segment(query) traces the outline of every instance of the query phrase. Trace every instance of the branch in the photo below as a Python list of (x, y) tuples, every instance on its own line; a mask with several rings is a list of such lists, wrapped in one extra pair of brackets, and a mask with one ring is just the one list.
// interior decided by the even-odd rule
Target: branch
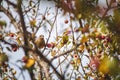
[[(45, 62), (39, 58), (38, 57), (37, 53), (36, 55), (33, 51), (29, 53), (34, 57), (34, 58), (37, 62), (39, 67), (42, 68), (45, 74), (45, 77), (48, 79), (46, 80), (50, 80), (49, 72), (49, 68), (47, 67), (49, 67), (46, 62)], [(42, 74), (40, 75), (41, 77), (42, 79)], [(40, 73), (41, 73), (41, 72), (40, 71)]]
[(29, 50), (34, 52), (33, 56), (34, 55), (38, 56), (42, 59), (41, 60), (45, 61), (48, 65), (52, 67), (52, 68), (55, 72), (57, 76), (58, 76), (60, 80), (64, 80), (64, 76), (60, 74), (52, 64), (51, 61), (48, 60), (36, 47), (36, 50), (33, 50), (27, 47), (23, 47), (26, 48)]
[[(18, 12), (20, 19), (21, 26), (23, 31), (24, 45), (22, 46), (28, 46), (28, 37), (27, 39), (28, 35), (28, 32), (27, 32), (25, 23), (23, 14), (22, 9), (22, 5), (21, 7), (22, 3), (22, 0), (18, 0), (17, 2), (18, 8)], [(35, 77), (33, 77), (34, 75), (32, 71), (29, 71), (31, 79), (35, 79)], [(28, 55), (28, 51), (30, 51), (26, 48), (23, 48), (25, 52), (25, 55)]]
[[(35, 49), (37, 50), (33, 50), (27, 47), (22, 46), (24, 47), (24, 50), (31, 50), (35, 52), (37, 56), (38, 56), (43, 60), (50, 66), (52, 67), (56, 74), (60, 79), (60, 80), (64, 80), (64, 77), (61, 75), (60, 74), (56, 69), (46, 57), (36, 48)], [(21, 1), (19, 1), (18, 4), (18, 9), (21, 21), (21, 23), (23, 31), (25, 43), (27, 46), (27, 37), (26, 33), (28, 33), (26, 31), (24, 19), (21, 6)]]
[[(57, 65), (56, 69), (60, 66), (61, 66), (62, 63), (66, 60), (69, 55), (67, 55), (64, 60), (63, 60)], [(49, 74), (51, 75), (54, 71)]]
[(0, 6), (0, 12), (2, 12), (10, 19), (12, 24), (13, 24), (17, 31), (21, 30), (17, 28), (19, 28), (19, 27), (17, 23), (17, 22), (9, 11), (2, 6)]
[[(42, 20), (39, 24), (40, 25), (36, 28), (35, 35), (41, 27), (41, 23), (42, 24), (44, 20)], [(43, 16), (45, 16), (47, 12), (47, 7), (45, 11), (45, 12)]]
[(75, 50), (80, 44), (75, 44), (77, 45), (73, 48), (59, 55), (58, 55), (51, 59), (51, 62), (55, 59), (64, 55), (66, 55), (66, 54), (71, 52)]
[(94, 26), (96, 27), (100, 24), (107, 14), (110, 9), (113, 9), (111, 8), (112, 2), (114, 0), (111, 0), (109, 5), (107, 4), (108, 7), (101, 18), (99, 22), (98, 20), (98, 23)]
[(20, 17), (21, 26), (23, 31), (24, 41), (24, 45), (28, 45), (27, 40), (27, 33), (25, 23), (23, 14), (21, 5), (22, 3), (22, 1), (20, 0), (18, 0), (18, 13)]
[(6, 0), (7, 3), (11, 5), (15, 8), (17, 8), (17, 5), (12, 2), (8, 0)]
[[(57, 20), (58, 11), (58, 7), (56, 10), (55, 20), (54, 18), (54, 20), (52, 24), (51, 24), (49, 20), (46, 20), (49, 24), (51, 27), (48, 38), (46, 42), (46, 44), (47, 44), (51, 36), (52, 31), (56, 20)], [(43, 53), (45, 51), (46, 45), (42, 52)]]

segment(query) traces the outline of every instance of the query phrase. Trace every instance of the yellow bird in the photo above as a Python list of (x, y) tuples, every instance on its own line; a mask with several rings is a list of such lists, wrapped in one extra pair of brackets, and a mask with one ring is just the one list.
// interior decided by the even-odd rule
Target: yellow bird
[(45, 45), (44, 35), (40, 35), (35, 41), (35, 43), (38, 48), (42, 48), (46, 46)]

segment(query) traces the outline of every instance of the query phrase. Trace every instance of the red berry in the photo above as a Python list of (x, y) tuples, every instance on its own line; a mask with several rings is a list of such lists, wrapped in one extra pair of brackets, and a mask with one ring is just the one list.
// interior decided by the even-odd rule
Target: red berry
[(22, 60), (25, 64), (28, 60), (28, 57), (26, 56), (25, 55), (22, 59)]
[(14, 33), (10, 33), (9, 35), (10, 37), (14, 37)]
[(51, 48), (51, 44), (49, 42), (46, 46), (49, 48)]
[(16, 50), (17, 52), (17, 48), (15, 47), (11, 49), (15, 52)]
[(73, 57), (75, 59), (77, 59), (79, 57), (78, 54), (74, 54)]
[(65, 24), (69, 23), (68, 22), (68, 20), (65, 20)]
[(47, 18), (44, 16), (42, 16), (42, 19), (45, 20)]
[(16, 52), (18, 48), (16, 44), (12, 44), (12, 46), (11, 46), (13, 51), (15, 52), (15, 50)]
[(107, 42), (110, 42), (111, 40), (109, 36), (107, 36), (106, 39)]
[(75, 28), (74, 31), (75, 32), (79, 32), (81, 30), (79, 28)]
[(102, 39), (105, 39), (105, 36), (103, 35), (99, 37)]
[(50, 42), (52, 43), (48, 43), (46, 46), (49, 48), (54, 48), (55, 44), (56, 43)]
[(69, 62), (72, 64), (75, 64), (74, 61)]

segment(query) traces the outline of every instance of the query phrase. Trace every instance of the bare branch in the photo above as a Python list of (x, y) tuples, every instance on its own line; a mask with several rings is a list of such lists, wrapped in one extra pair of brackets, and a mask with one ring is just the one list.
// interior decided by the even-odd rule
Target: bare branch
[(27, 42), (27, 33), (25, 23), (23, 14), (21, 5), (22, 3), (22, 1), (20, 0), (18, 0), (18, 11), (20, 18), (21, 24), (22, 30), (23, 28), (24, 40), (24, 45), (25, 45), (29, 44)]
[(17, 23), (17, 22), (10, 12), (2, 6), (0, 6), (0, 12), (4, 12), (6, 14), (4, 15), (8, 15), (6, 16), (12, 21), (10, 22), (12, 23), (18, 32), (20, 29)]
[(17, 5), (12, 2), (8, 0), (6, 0), (7, 3), (11, 5), (15, 8), (17, 8)]
[(33, 51), (35, 55), (37, 55), (38, 56), (50, 66), (51, 66), (53, 70), (54, 70), (56, 74), (59, 78), (60, 80), (64, 80), (64, 78), (56, 69), (48, 59), (36, 48), (36, 50), (32, 50), (32, 49), (26, 47), (27, 49)]
[(73, 48), (59, 55), (58, 55), (51, 59), (51, 62), (55, 59), (62, 56), (67, 54), (68, 53), (72, 52), (72, 51), (76, 50), (76, 48), (81, 44), (75, 44), (77, 45)]

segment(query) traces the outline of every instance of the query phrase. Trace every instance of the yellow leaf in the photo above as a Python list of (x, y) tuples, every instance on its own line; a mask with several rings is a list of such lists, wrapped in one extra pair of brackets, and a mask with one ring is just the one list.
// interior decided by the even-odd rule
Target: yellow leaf
[(13, 75), (15, 75), (17, 73), (16, 70), (12, 70)]
[(89, 32), (89, 24), (86, 24), (82, 29), (82, 33)]
[(64, 35), (62, 38), (62, 44), (66, 44), (67, 43), (69, 38), (68, 39), (68, 35)]
[(95, 32), (95, 37), (97, 38), (102, 34), (100, 32)]
[(34, 59), (30, 58), (29, 58), (26, 63), (25, 66), (27, 68), (29, 68), (34, 65), (35, 61)]
[(19, 43), (17, 44), (20, 45), (22, 44), (20, 39), (19, 37), (15, 40)]
[(83, 15), (79, 13), (77, 16), (77, 17), (79, 20), (82, 16)]
[(7, 25), (6, 21), (2, 20), (0, 20), (0, 26), (6, 26)]
[(34, 19), (30, 21), (30, 25), (34, 27), (36, 27), (36, 20)]
[(8, 56), (4, 53), (0, 53), (0, 62), (3, 62), (1, 63), (8, 61)]
[(89, 40), (88, 37), (84, 36), (83, 36), (80, 42), (83, 43), (87, 42)]
[(109, 68), (108, 64), (109, 66), (109, 61), (108, 56), (104, 55), (104, 58), (101, 60), (100, 65), (98, 69), (98, 71), (104, 73), (102, 74), (107, 74), (109, 72)]
[(56, 51), (54, 49), (51, 53), (51, 56), (55, 57), (54, 56), (56, 55)]
[(79, 51), (83, 51), (85, 47), (84, 45), (80, 45), (78, 48)]
[(77, 62), (77, 65), (80, 65), (81, 61), (79, 58), (78, 58), (76, 62)]

